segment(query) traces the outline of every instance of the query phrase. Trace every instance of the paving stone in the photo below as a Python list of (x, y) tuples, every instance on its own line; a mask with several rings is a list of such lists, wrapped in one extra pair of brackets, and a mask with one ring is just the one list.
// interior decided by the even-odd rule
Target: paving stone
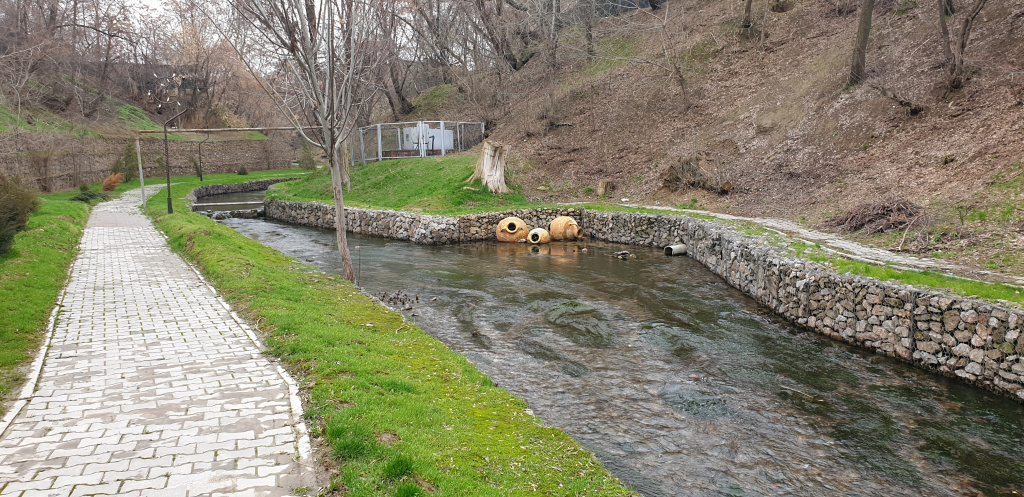
[[(309, 447), (300, 412), (293, 412), (288, 382), (211, 288), (167, 246), (165, 239), (138, 210), (141, 194), (127, 191), (122, 198), (97, 205), (84, 232), (78, 256), (71, 270), (34, 395), (0, 437), (0, 487), (5, 495), (104, 495), (199, 495), (221, 490), (228, 495), (288, 495), (294, 485), (278, 486), (277, 481), (314, 481), (302, 470), (310, 455), (297, 453), (297, 447)], [(283, 453), (292, 457), (267, 460), (257, 455), (257, 446), (261, 453)], [(221, 460), (241, 470), (223, 471)]]

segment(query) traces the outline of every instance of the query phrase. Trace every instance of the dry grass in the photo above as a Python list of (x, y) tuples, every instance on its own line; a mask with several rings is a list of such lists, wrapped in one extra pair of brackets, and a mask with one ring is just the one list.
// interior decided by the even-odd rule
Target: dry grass
[(116, 174), (111, 174), (104, 179), (101, 189), (101, 191), (107, 192), (116, 190), (119, 185), (124, 181), (124, 173), (114, 173)]

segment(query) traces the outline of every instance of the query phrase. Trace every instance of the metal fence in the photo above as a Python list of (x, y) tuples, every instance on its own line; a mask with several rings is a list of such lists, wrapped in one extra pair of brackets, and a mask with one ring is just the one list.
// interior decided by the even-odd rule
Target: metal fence
[(357, 162), (365, 163), (379, 160), (447, 155), (448, 153), (466, 151), (484, 140), (485, 125), (481, 122), (433, 121), (416, 121), (418, 122), (384, 123), (359, 128), (352, 142), (352, 159), (353, 165)]

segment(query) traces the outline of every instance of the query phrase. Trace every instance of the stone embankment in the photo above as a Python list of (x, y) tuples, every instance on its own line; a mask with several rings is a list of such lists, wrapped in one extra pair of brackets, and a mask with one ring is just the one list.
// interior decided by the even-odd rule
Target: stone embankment
[[(438, 216), (413, 213), (352, 208), (346, 209), (348, 226), (351, 232), (428, 244), (440, 244), (494, 240), (496, 223), (507, 216), (518, 216), (532, 226), (544, 226), (559, 214), (575, 217), (588, 236), (598, 240), (628, 244), (660, 247), (681, 243), (687, 245), (687, 254), (762, 304), (795, 323), (818, 332), (1001, 393), (1024, 401), (1024, 340), (1021, 336), (1024, 313), (999, 305), (863, 277), (835, 274), (812, 263), (780, 255), (755, 237), (746, 236), (713, 222), (680, 215), (596, 212), (579, 208), (514, 210), (504, 212), (456, 216)], [(270, 200), (266, 207), (267, 217), (297, 224), (329, 228), (335, 226), (333, 205)]]
[(195, 203), (198, 198), (215, 195), (264, 190), (275, 184), (300, 179), (296, 177), (290, 178), (275, 178), (259, 180), (255, 180), (241, 183), (225, 184), (214, 184), (201, 186), (194, 189), (187, 195), (186, 201), (190, 206)]

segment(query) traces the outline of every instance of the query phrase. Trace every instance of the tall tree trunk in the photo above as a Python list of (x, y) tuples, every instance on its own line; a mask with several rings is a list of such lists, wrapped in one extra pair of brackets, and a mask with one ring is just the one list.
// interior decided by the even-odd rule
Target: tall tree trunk
[(595, 56), (596, 54), (594, 46), (593, 33), (593, 28), (594, 18), (596, 15), (595, 0), (587, 0), (585, 6), (584, 18), (586, 51), (589, 56)]
[(952, 10), (948, 8), (950, 0), (938, 0), (939, 23), (941, 36), (941, 42), (943, 50), (944, 61), (947, 66), (952, 63), (953, 55), (952, 56), (950, 37), (947, 22), (947, 17), (951, 14)]
[(396, 117), (409, 114), (413, 110), (414, 106), (405, 96), (402, 91), (402, 87), (405, 87), (404, 83), (400, 86), (398, 85), (399, 77), (396, 68), (397, 60), (389, 64), (390, 80), (388, 84), (388, 99), (390, 104), (393, 98), (395, 103), (391, 105)]
[(355, 275), (347, 242), (347, 217), (345, 211), (343, 192), (343, 185), (344, 181), (341, 162), (345, 159), (336, 152), (328, 149), (330, 164), (336, 216), (335, 225), (338, 250), (342, 260), (344, 277), (351, 282), (355, 282)]
[(848, 81), (848, 86), (853, 86), (861, 83), (865, 78), (865, 63), (866, 51), (870, 33), (873, 10), (875, 0), (862, 0), (861, 12), (851, 66), (851, 70)]
[(548, 118), (549, 124), (554, 124), (556, 120), (556, 102), (555, 94), (557, 89), (558, 79), (557, 51), (558, 45), (558, 33), (559, 27), (558, 16), (560, 12), (560, 0), (550, 0), (550, 32), (548, 60), (549, 96), (548, 94), (549, 103)]
[(966, 81), (965, 53), (974, 22), (988, 0), (975, 0), (963, 21), (954, 44), (951, 49), (952, 55), (952, 64), (950, 68), (950, 77), (948, 85), (950, 90), (961, 89)]
[(741, 35), (749, 35), (752, 24), (752, 6), (753, 0), (745, 0), (744, 16), (741, 25)]

